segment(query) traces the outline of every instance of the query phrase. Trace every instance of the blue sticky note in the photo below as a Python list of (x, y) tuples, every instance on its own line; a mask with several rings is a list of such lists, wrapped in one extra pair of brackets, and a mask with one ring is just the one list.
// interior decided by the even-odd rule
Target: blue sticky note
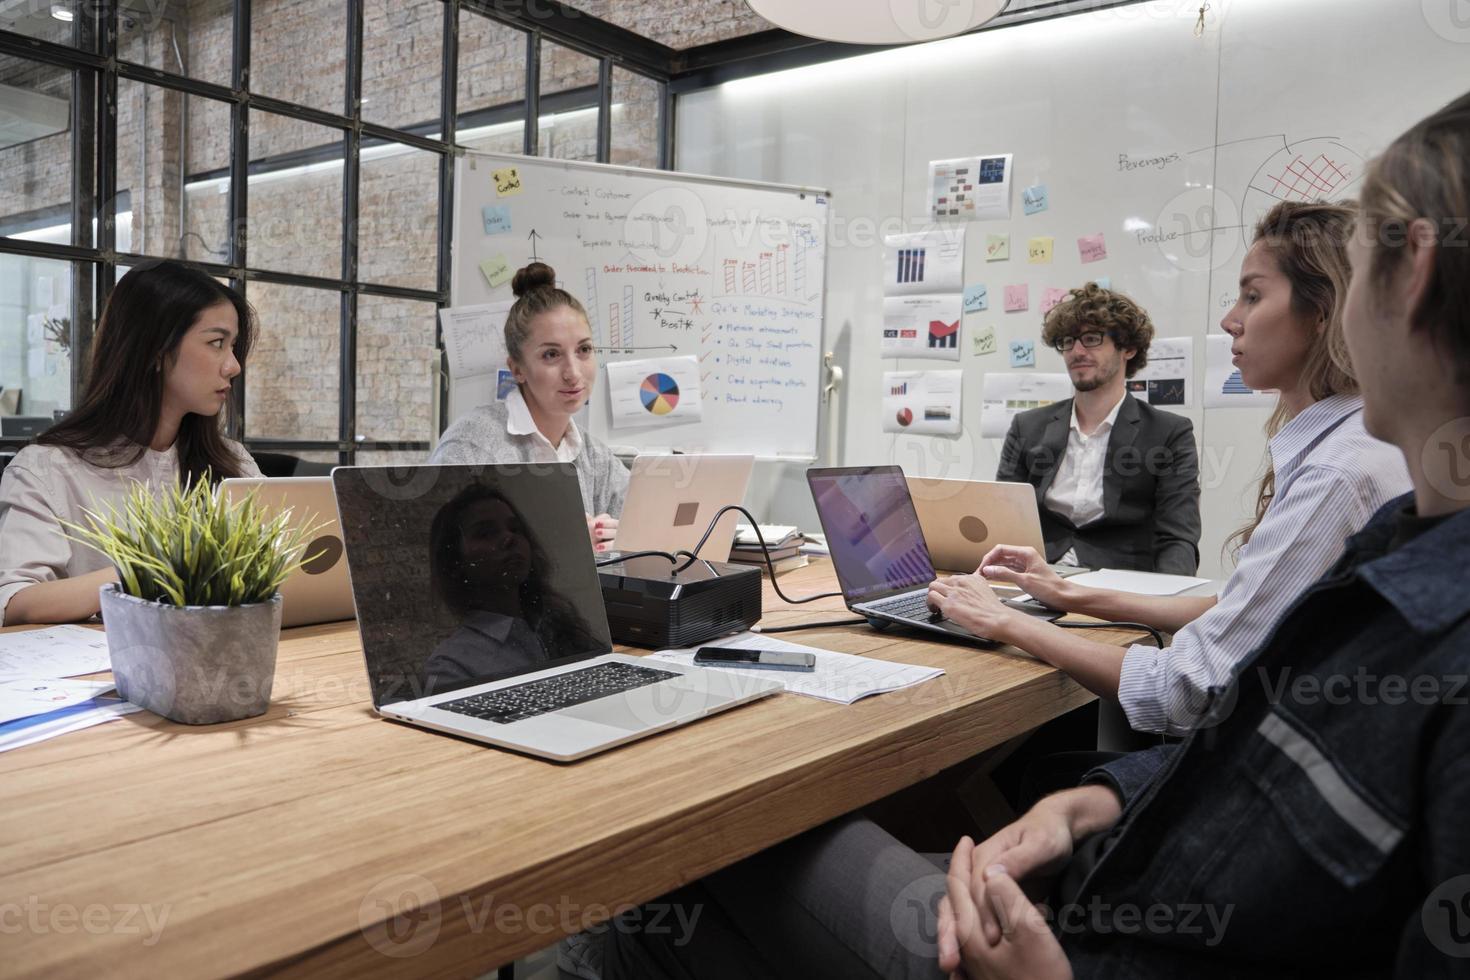
[(967, 314), (989, 310), (987, 285), (977, 284), (965, 288), (963, 296), (963, 313)]
[(1025, 215), (1032, 215), (1049, 209), (1048, 191), (1046, 185), (1037, 185), (1027, 188), (1023, 192), (1023, 207)]
[(1035, 340), (1012, 340), (1010, 346), (1010, 367), (1035, 367)]
[(491, 235), (509, 233), (513, 230), (512, 227), (511, 210), (509, 205), (487, 205), (482, 208), (482, 217), (485, 235)]
[(1111, 290), (1112, 286), (1110, 276), (1105, 276), (1103, 277), (1098, 277), (1095, 281), (1099, 288)]

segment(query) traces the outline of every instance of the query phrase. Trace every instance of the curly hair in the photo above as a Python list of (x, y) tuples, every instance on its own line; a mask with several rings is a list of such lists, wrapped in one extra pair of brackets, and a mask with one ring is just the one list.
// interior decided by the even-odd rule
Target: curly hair
[(1102, 288), (1094, 282), (1088, 282), (1084, 286), (1070, 290), (1067, 297), (1046, 314), (1042, 332), (1043, 343), (1052, 348), (1063, 337), (1079, 335), (1090, 330), (1102, 330), (1120, 350), (1135, 350), (1135, 356), (1126, 363), (1125, 377), (1131, 378), (1146, 365), (1149, 346), (1154, 336), (1154, 328), (1148, 315), (1139, 305), (1123, 294)]

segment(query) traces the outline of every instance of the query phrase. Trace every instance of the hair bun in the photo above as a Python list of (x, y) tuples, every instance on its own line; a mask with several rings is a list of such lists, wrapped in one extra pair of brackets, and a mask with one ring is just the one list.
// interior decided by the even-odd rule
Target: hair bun
[(555, 274), (554, 269), (545, 263), (537, 261), (531, 263), (515, 272), (511, 285), (514, 294), (518, 299), (534, 289), (555, 285)]

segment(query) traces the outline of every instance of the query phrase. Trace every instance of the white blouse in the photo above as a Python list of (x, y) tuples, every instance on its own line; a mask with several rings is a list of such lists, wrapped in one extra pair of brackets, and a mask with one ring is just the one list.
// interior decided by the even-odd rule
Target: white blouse
[[(13, 595), (30, 585), (82, 575), (108, 567), (110, 563), (99, 551), (65, 538), (59, 521), (85, 522), (84, 510), (96, 510), (104, 503), (119, 507), (134, 482), (141, 482), (155, 489), (178, 483), (179, 466), (176, 448), (161, 452), (147, 448), (135, 463), (111, 469), (83, 461), (75, 451), (55, 446), (31, 445), (21, 450), (0, 476), (0, 626), (5, 624), (5, 609)], [(244, 448), (230, 441), (227, 446), (240, 458), (241, 476), (260, 477), (261, 473)]]

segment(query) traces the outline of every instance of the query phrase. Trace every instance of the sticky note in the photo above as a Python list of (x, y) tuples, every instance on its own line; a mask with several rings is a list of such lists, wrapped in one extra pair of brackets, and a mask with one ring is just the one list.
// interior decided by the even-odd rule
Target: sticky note
[(1097, 234), (1080, 237), (1077, 241), (1081, 262), (1085, 264), (1100, 261), (1107, 258), (1107, 251), (1103, 232)]
[(1048, 287), (1044, 290), (1044, 295), (1041, 306), (1041, 311), (1044, 315), (1050, 312), (1052, 308), (1067, 298), (1070, 291), (1066, 288)]
[(481, 261), (479, 268), (491, 288), (496, 288), (510, 281), (513, 275), (513, 271), (510, 267), (509, 263), (503, 253)]
[(1035, 367), (1035, 340), (1012, 340), (1010, 344), (1010, 367)]
[(986, 262), (1009, 260), (1009, 234), (987, 234), (986, 247)]
[(1051, 264), (1053, 256), (1054, 242), (1053, 237), (1034, 237), (1028, 241), (1028, 263), (1033, 264)]
[(487, 205), (482, 207), (482, 218), (484, 230), (484, 234), (489, 235), (508, 233), (512, 231), (511, 209), (509, 205)]
[(1009, 313), (1026, 311), (1029, 306), (1029, 286), (1023, 283), (1005, 286), (1005, 311)]
[(495, 186), (497, 197), (504, 197), (522, 193), (522, 182), (517, 168), (513, 166), (492, 171), (492, 176)]
[(1023, 210), (1026, 215), (1031, 215), (1048, 210), (1049, 206), (1048, 190), (1046, 185), (1036, 185), (1023, 190)]
[(989, 310), (987, 285), (977, 284), (966, 287), (963, 294), (963, 312), (967, 314)]
[(988, 325), (971, 332), (972, 342), (972, 354), (977, 355), (996, 354), (998, 347), (994, 327)]

